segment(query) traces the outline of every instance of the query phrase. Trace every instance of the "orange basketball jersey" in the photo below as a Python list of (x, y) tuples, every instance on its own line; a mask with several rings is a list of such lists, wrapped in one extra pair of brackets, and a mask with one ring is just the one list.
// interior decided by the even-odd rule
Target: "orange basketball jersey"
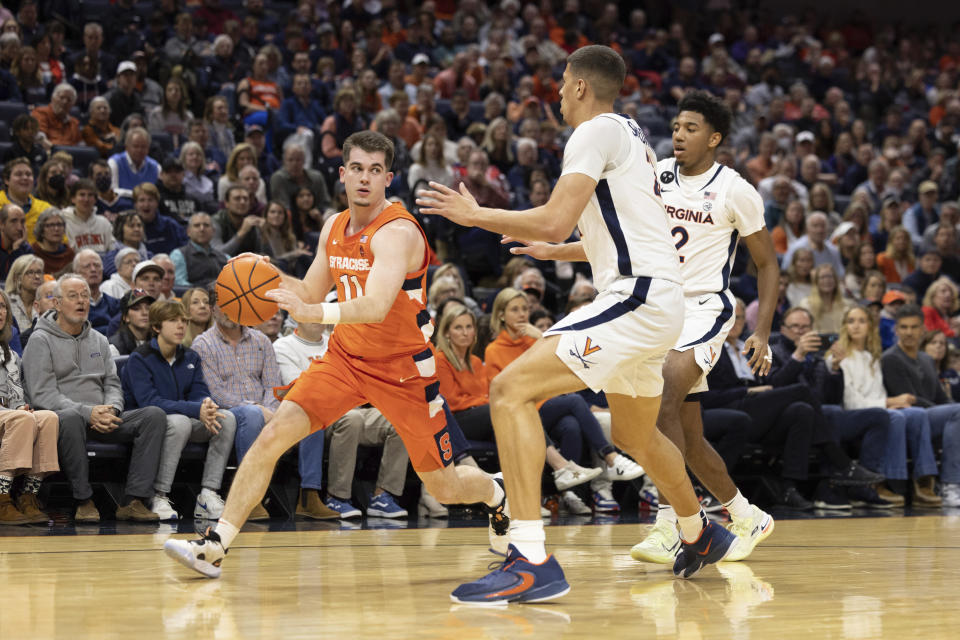
[(402, 288), (383, 322), (375, 324), (344, 324), (336, 326), (332, 338), (339, 348), (351, 356), (372, 359), (382, 359), (420, 354), (428, 347), (434, 325), (425, 305), (425, 289), (428, 258), (426, 237), (413, 216), (396, 202), (382, 211), (371, 223), (352, 236), (346, 236), (345, 231), (350, 220), (349, 209), (338, 214), (327, 240), (326, 247), (330, 271), (336, 283), (338, 301), (344, 302), (364, 295), (367, 277), (374, 261), (371, 245), (374, 234), (386, 224), (399, 219), (409, 220), (415, 224), (424, 239), (425, 250), (420, 269), (406, 275)]

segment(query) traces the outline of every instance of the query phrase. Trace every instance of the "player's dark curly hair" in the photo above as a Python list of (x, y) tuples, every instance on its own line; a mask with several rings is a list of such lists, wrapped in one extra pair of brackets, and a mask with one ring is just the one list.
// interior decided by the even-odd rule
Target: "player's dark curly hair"
[(684, 95), (678, 104), (678, 112), (689, 111), (701, 114), (706, 122), (717, 132), (721, 134), (722, 138), (721, 143), (729, 135), (732, 124), (732, 114), (727, 104), (717, 97), (706, 91), (691, 91)]

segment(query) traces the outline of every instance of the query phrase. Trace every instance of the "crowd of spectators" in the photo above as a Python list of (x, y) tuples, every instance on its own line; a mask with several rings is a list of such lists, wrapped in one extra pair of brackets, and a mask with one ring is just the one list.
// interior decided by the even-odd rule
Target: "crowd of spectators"
[[(232, 452), (240, 460), (279, 402), (274, 392), (326, 349), (323, 327), (296, 329), (281, 316), (256, 329), (237, 326), (220, 313), (209, 286), (230, 257), (248, 251), (268, 255), (283, 269), (301, 276), (312, 261), (322, 223), (347, 205), (338, 176), (344, 139), (358, 130), (375, 129), (392, 140), (396, 149), (388, 195), (416, 213), (413, 194), (428, 181), (467, 186), (482, 205), (517, 208), (544, 204), (560, 172), (568, 129), (560, 117), (558, 87), (566, 55), (587, 43), (607, 44), (621, 53), (629, 70), (617, 109), (638, 121), (659, 158), (671, 156), (671, 119), (684, 92), (700, 88), (723, 98), (735, 117), (716, 159), (740, 172), (760, 193), (783, 272), (773, 338), (781, 363), (806, 362), (786, 382), (804, 385), (784, 406), (811, 405), (810, 426), (835, 468), (847, 464), (830, 442), (849, 444), (888, 478), (883, 501), (908, 493), (916, 502), (943, 503), (960, 507), (960, 462), (953, 458), (960, 435), (960, 349), (960, 242), (960, 43), (855, 13), (839, 20), (812, 11), (771, 17), (751, 8), (704, 9), (576, 0), (426, 0), (420, 3), (190, 0), (87, 2), (22, 0), (0, 11), (0, 261), (4, 289), (1, 340), (7, 379), (0, 416), (0, 522), (40, 521), (39, 481), (58, 467), (50, 442), (51, 422), (59, 420), (59, 466), (70, 482), (80, 521), (99, 518), (87, 477), (85, 440), (135, 443), (119, 517), (151, 520), (176, 514), (169, 496), (179, 454), (188, 441), (209, 442), (196, 517), (218, 516), (222, 476)], [(474, 376), (467, 349), (483, 363), (486, 344), (518, 345), (595, 294), (586, 265), (515, 258), (493, 233), (423, 218), (433, 257), (428, 303), (441, 328), (445, 304), (462, 302), (445, 326), (471, 325), (474, 339), (444, 337), (453, 363), (447, 385), (476, 376), (465, 402), (448, 401), (472, 439), (493, 440), (482, 412), (485, 374)], [(297, 452), (302, 483), (297, 512), (312, 517), (358, 516), (348, 489), (358, 444), (382, 444), (385, 452), (369, 513), (391, 517), (407, 513), (397, 502), (405, 464), (390, 425), (364, 408), (331, 427), (330, 485), (323, 500), (324, 436), (309, 437)], [(589, 481), (594, 510), (617, 509), (604, 470), (629, 463), (610, 446), (602, 398), (586, 395), (548, 405), (548, 459), (564, 504), (574, 513), (590, 510), (571, 488)], [(874, 350), (847, 326), (865, 308), (878, 335), (889, 418), (865, 413), (863, 431), (844, 434), (827, 405), (862, 410), (843, 385), (872, 367), (849, 354)], [(736, 467), (741, 440), (761, 438), (765, 425), (743, 426), (760, 418), (726, 396), (704, 413), (721, 425), (714, 439), (728, 465)], [(875, 420), (909, 430), (915, 481), (866, 437)], [(743, 250), (732, 272), (733, 291), (743, 300), (741, 333), (756, 326), (756, 277)], [(32, 461), (10, 434), (29, 425), (38, 434)], [(784, 481), (805, 480), (808, 461), (794, 452)], [(767, 382), (732, 375), (729, 386), (766, 390)], [(805, 509), (803, 496), (780, 489), (772, 499)], [(526, 316), (497, 317), (519, 299), (526, 303)], [(929, 458), (930, 441), (943, 447), (941, 472)], [(434, 515), (444, 511), (425, 493), (420, 510)], [(928, 424), (904, 410), (930, 407)], [(817, 504), (844, 505), (843, 497), (820, 495)], [(823, 386), (823, 371), (849, 379)]]

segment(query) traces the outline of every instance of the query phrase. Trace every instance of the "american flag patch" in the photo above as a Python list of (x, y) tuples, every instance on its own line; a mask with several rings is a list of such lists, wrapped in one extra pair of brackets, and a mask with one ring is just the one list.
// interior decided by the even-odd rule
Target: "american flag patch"
[(368, 236), (366, 235), (362, 235), (359, 240), (362, 244), (363, 243), (367, 242), (368, 238)]
[(715, 200), (716, 194), (716, 192), (711, 192), (708, 191), (704, 192), (704, 199), (709, 200)]

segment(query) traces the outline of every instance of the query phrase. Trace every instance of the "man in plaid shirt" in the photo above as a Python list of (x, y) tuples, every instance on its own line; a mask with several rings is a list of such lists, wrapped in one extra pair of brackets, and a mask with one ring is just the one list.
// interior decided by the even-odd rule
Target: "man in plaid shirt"
[[(201, 357), (204, 376), (210, 389), (213, 400), (221, 407), (229, 409), (235, 415), (237, 424), (235, 444), (238, 461), (242, 459), (280, 403), (273, 394), (273, 388), (281, 385), (278, 362), (272, 345), (268, 338), (258, 330), (242, 326), (229, 320), (216, 305), (216, 283), (211, 283), (208, 289), (215, 322), (210, 328), (195, 338), (191, 346)], [(251, 521), (268, 519), (269, 515), (261, 503), (250, 515)]]

